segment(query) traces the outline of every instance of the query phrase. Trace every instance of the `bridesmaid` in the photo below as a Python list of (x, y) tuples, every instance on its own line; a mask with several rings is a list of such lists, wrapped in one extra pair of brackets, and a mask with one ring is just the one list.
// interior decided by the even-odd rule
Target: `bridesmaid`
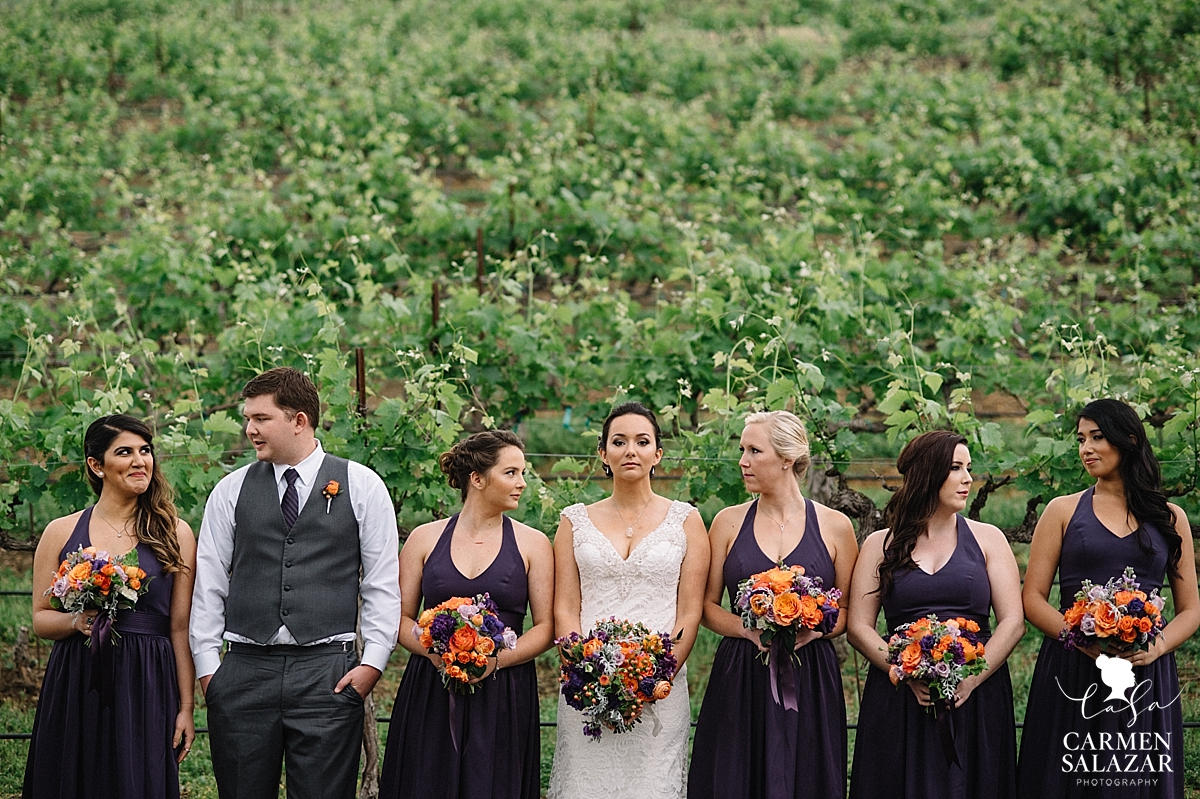
[[(401, 619), (398, 642), (412, 653), (403, 676), (393, 709), (381, 779), (380, 797), (494, 797), (498, 799), (535, 799), (539, 796), (540, 752), (536, 674), (533, 659), (552, 645), (554, 568), (552, 547), (544, 534), (503, 514), (516, 508), (526, 486), (524, 449), (519, 437), (508, 431), (485, 431), (469, 436), (441, 456), (440, 465), (451, 486), (462, 491), (463, 509), (449, 519), (421, 525), (412, 531), (400, 554)], [(452, 695), (441, 683), (441, 660), (427, 653), (412, 630), (423, 606), (428, 609), (455, 596), (473, 596), (487, 591), (498, 606), (501, 620), (519, 634), (524, 628), (527, 604), (534, 623), (518, 637), (515, 650), (499, 650), (471, 695)]]
[(740, 582), (779, 563), (804, 566), (806, 575), (821, 577), (825, 588), (836, 587), (848, 595), (857, 546), (852, 525), (846, 515), (802, 497), (799, 485), (810, 463), (807, 434), (800, 419), (786, 411), (751, 413), (742, 432), (740, 468), (748, 491), (759, 495), (756, 500), (724, 509), (716, 515), (710, 532), (711, 558), (702, 623), (724, 637), (717, 650), (697, 726), (688, 783), (688, 799), (748, 796), (776, 799), (844, 797), (846, 781), (846, 714), (838, 660), (831, 639), (846, 630), (845, 606), (836, 626), (829, 633), (805, 632), (796, 637), (800, 664), (794, 668), (798, 710), (786, 709), (772, 691), (770, 668), (760, 660), (760, 632), (745, 629), (739, 616), (721, 606), (722, 593), (727, 592), (731, 606)]
[[(905, 481), (886, 506), (884, 516), (889, 528), (868, 536), (853, 573), (848, 632), (850, 641), (872, 664), (861, 702), (850, 788), (851, 799), (880, 797), (1015, 798), (1016, 747), (1012, 689), (1006, 660), (1024, 632), (1018, 568), (1006, 538), (998, 528), (961, 517), (972, 481), (966, 438), (948, 431), (933, 431), (918, 436), (905, 447), (896, 463)], [(956, 692), (951, 719), (955, 758), (945, 754), (927, 683), (918, 680), (897, 686), (890, 684), (885, 642), (876, 631), (876, 619), (882, 603), (889, 635), (900, 625), (934, 613), (940, 620), (959, 616), (978, 623), (986, 640), (987, 670), (962, 682)], [(989, 636), (989, 608), (995, 611), (997, 626)]]
[[(1077, 438), (1083, 466), (1096, 483), (1085, 491), (1051, 500), (1039, 521), (1032, 540), (1023, 596), (1026, 616), (1045, 635), (1036, 664), (1026, 714), (1019, 764), (1019, 784), (1021, 797), (1184, 797), (1184, 765), (1182, 715), (1174, 651), (1198, 629), (1200, 614), (1193, 547), (1187, 516), (1178, 506), (1168, 503), (1162, 489), (1160, 471), (1141, 421), (1129, 406), (1109, 398), (1087, 404), (1077, 418)], [(1176, 614), (1148, 651), (1118, 654), (1133, 666), (1133, 714), (1117, 703), (1101, 699), (1109, 694), (1099, 670), (1092, 667), (1100, 649), (1065, 650), (1057, 638), (1064, 625), (1063, 610), (1071, 605), (1084, 578), (1099, 586), (1122, 574), (1130, 566), (1146, 594), (1169, 581)], [(1137, 772), (1094, 771), (1110, 767), (1113, 754), (1123, 769), (1133, 754)], [(1123, 750), (1117, 732), (1127, 740), (1152, 743), (1152, 749)], [(1103, 734), (1118, 747), (1100, 752), (1086, 747), (1101, 740)], [(1059, 606), (1050, 605), (1049, 599), (1056, 570), (1059, 578)], [(1083, 699), (1090, 690), (1095, 694), (1081, 703), (1068, 698)]]
[[(37, 706), (22, 795), (28, 799), (106, 798), (175, 799), (180, 795), (178, 764), (189, 754), (195, 735), (193, 718), (195, 674), (188, 639), (196, 544), (190, 527), (178, 517), (173, 492), (155, 456), (152, 431), (144, 422), (126, 414), (101, 416), (88, 427), (84, 437), (85, 475), (97, 498), (94, 506), (50, 522), (39, 542), (34, 560), (32, 624), (36, 635), (54, 641)], [(63, 559), (82, 546), (120, 555), (136, 551), (139, 567), (146, 572), (145, 591), (132, 610), (121, 610), (106, 634), (107, 617), (98, 619), (94, 610), (75, 615), (53, 609), (46, 594)], [(104, 643), (106, 636), (119, 635), (119, 643)]]

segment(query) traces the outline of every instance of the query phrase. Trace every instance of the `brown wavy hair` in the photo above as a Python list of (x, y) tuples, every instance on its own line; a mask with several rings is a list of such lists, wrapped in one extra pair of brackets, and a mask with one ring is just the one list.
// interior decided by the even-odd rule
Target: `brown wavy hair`
[[(140, 542), (146, 543), (163, 566), (164, 573), (172, 574), (188, 571), (180, 551), (178, 536), (178, 512), (174, 502), (174, 492), (161, 470), (158, 459), (154, 456), (152, 472), (148, 489), (138, 496), (134, 518), (134, 528)], [(105, 454), (114, 439), (123, 432), (130, 432), (140, 437), (150, 445), (153, 455), (153, 433), (143, 421), (124, 414), (113, 414), (96, 419), (87, 429), (84, 439), (85, 457), (94, 459), (103, 465)], [(98, 497), (102, 493), (104, 482), (85, 462), (85, 470), (90, 486)]]
[(897, 461), (897, 469), (905, 477), (902, 486), (892, 495), (884, 509), (884, 523), (889, 529), (883, 544), (884, 556), (878, 570), (880, 597), (887, 597), (893, 589), (895, 573), (916, 568), (911, 555), (918, 537), (925, 532), (928, 522), (938, 510), (940, 490), (951, 471), (955, 447), (969, 443), (965, 437), (950, 431), (930, 431), (917, 436), (904, 447)]
[(501, 452), (508, 447), (516, 447), (524, 452), (524, 444), (517, 435), (507, 430), (485, 430), (471, 435), (455, 444), (450, 450), (440, 455), (439, 460), (440, 469), (447, 476), (450, 487), (460, 489), (462, 500), (466, 500), (472, 472), (484, 475), (498, 462)]

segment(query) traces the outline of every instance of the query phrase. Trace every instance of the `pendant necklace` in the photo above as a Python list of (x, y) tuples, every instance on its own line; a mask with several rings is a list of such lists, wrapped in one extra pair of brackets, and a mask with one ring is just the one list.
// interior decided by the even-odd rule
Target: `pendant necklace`
[(762, 514), (767, 517), (770, 521), (778, 526), (780, 530), (780, 545), (782, 549), (785, 528), (788, 523), (799, 515), (804, 509), (804, 505), (802, 502), (800, 509), (790, 516), (786, 517), (782, 523), (780, 522), (763, 508), (760, 501), (759, 509)]
[(632, 524), (628, 523), (620, 509), (614, 501), (613, 506), (624, 524), (628, 527), (625, 535), (628, 540), (633, 537), (633, 529), (640, 519), (648, 506), (654, 498), (653, 495), (644, 505)]
[(123, 535), (122, 530), (123, 528), (126, 532), (128, 536), (128, 519), (121, 530), (114, 525), (102, 514), (95, 514), (108, 525), (116, 534), (118, 539), (122, 539), (126, 535)]

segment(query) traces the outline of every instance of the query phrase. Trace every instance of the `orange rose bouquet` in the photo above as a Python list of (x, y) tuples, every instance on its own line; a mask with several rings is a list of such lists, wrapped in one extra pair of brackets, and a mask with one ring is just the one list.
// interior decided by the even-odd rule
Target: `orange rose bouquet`
[(1166, 625), (1162, 612), (1165, 603), (1156, 589), (1147, 594), (1141, 590), (1132, 567), (1127, 567), (1121, 577), (1112, 578), (1103, 586), (1097, 586), (1085, 579), (1076, 595), (1074, 604), (1064, 612), (1065, 627), (1058, 636), (1066, 648), (1075, 648), (1098, 643), (1103, 650), (1117, 649), (1125, 652), (1147, 649)]
[(980, 628), (978, 622), (959, 617), (940, 622), (936, 615), (930, 615), (899, 627), (888, 641), (888, 662), (891, 666), (889, 675), (893, 684), (908, 680), (922, 680), (928, 682), (932, 699), (952, 704), (955, 692), (960, 683), (969, 677), (983, 672), (987, 666), (984, 656), (985, 647), (979, 636)]
[(605, 727), (617, 734), (628, 731), (641, 720), (641, 711), (645, 705), (668, 696), (678, 664), (672, 652), (673, 640), (668, 633), (653, 633), (643, 624), (610, 618), (596, 623), (586, 637), (575, 632), (556, 640), (563, 660), (560, 675), (561, 689), (566, 703), (584, 714), (584, 734), (598, 741)]
[(471, 693), (475, 687), (470, 681), (482, 676), (487, 670), (488, 658), (493, 656), (501, 649), (515, 649), (517, 634), (502, 622), (497, 613), (497, 607), (487, 592), (473, 597), (455, 597), (422, 612), (413, 631), (428, 652), (441, 658), (443, 664), (442, 677), (444, 686)]
[(148, 589), (150, 580), (138, 564), (137, 549), (116, 558), (94, 547), (81, 548), (68, 554), (56, 571), (51, 585), (46, 591), (51, 607), (64, 612), (73, 613), (96, 610), (110, 622), (115, 621), (118, 610), (133, 610), (137, 601)]
[(830, 632), (836, 624), (840, 613), (839, 604), (841, 593), (837, 588), (824, 589), (821, 577), (806, 577), (804, 567), (780, 565), (767, 571), (756, 574), (740, 583), (734, 602), (734, 611), (738, 613), (747, 629), (762, 630), (760, 641), (764, 646), (774, 649), (778, 646), (789, 652), (794, 650), (796, 635), (802, 629)]

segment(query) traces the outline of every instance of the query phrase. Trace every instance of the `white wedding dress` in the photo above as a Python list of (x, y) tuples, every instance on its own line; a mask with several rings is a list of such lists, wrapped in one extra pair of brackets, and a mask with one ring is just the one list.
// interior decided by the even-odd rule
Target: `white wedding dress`
[[(674, 679), (671, 695), (648, 706), (640, 723), (627, 733), (615, 734), (606, 728), (598, 741), (583, 735), (583, 714), (567, 705), (560, 692), (557, 722), (557, 743), (547, 797), (551, 799), (623, 799), (678, 799), (685, 795), (686, 761), (690, 712), (685, 666)], [(652, 631), (675, 633), (677, 591), (687, 541), (682, 523), (695, 508), (686, 503), (673, 501), (663, 522), (643, 539), (624, 561), (592, 522), (583, 504), (572, 505), (562, 512), (573, 526), (573, 549), (580, 577), (581, 597), (581, 630), (586, 634), (597, 620), (613, 617), (646, 624)]]

